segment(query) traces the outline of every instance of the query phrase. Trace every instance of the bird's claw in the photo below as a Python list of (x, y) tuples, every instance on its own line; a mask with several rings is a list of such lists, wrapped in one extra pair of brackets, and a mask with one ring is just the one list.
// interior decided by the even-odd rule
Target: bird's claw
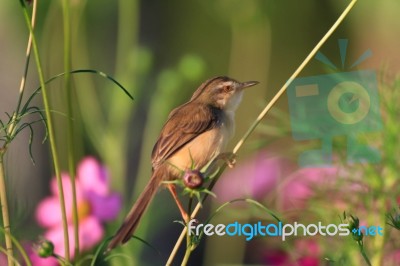
[(236, 164), (236, 158), (231, 158), (226, 161), (228, 167), (230, 168), (234, 168), (234, 167)]
[(218, 155), (218, 159), (225, 161), (225, 162), (229, 168), (233, 168), (235, 166), (236, 162), (236, 154), (235, 154), (231, 152), (226, 152)]

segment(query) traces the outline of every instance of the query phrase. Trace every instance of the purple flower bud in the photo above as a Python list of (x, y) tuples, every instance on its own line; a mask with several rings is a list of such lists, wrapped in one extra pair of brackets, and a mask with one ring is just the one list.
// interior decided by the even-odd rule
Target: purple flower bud
[(195, 189), (201, 187), (204, 181), (204, 179), (203, 175), (200, 171), (196, 170), (190, 170), (186, 171), (183, 177), (183, 181), (186, 187), (190, 188), (191, 189)]

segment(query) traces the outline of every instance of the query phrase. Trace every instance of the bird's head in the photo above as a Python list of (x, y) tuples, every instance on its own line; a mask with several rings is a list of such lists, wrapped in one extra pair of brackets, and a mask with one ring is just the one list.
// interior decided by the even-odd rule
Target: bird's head
[(199, 101), (203, 103), (208, 104), (226, 111), (235, 111), (240, 103), (242, 98), (243, 93), (243, 89), (253, 86), (258, 84), (259, 82), (255, 81), (239, 82), (234, 79), (224, 76), (220, 76), (208, 80), (201, 85), (194, 93), (190, 101)]

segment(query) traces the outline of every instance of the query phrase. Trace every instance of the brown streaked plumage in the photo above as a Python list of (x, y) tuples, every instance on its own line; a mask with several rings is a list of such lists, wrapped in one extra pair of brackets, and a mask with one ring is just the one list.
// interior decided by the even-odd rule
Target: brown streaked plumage
[[(259, 82), (253, 81), (241, 83), (228, 77), (221, 76), (207, 80), (193, 94), (190, 101), (174, 109), (169, 116), (152, 151), (152, 176), (150, 180), (128, 214), (123, 223), (109, 244), (107, 250), (108, 251), (129, 240), (138, 225), (143, 214), (163, 181), (176, 179), (181, 177), (181, 170), (190, 169), (194, 163), (194, 168), (200, 170), (224, 149), (227, 142), (234, 133), (234, 113), (240, 103), (244, 88), (256, 85)], [(188, 218), (176, 197), (174, 185), (169, 183), (168, 187), (177, 203), (184, 219)]]

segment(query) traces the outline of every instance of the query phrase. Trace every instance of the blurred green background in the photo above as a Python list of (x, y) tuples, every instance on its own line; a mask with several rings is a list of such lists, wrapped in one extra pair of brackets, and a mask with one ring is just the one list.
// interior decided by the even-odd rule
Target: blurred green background
[[(123, 194), (125, 211), (120, 215), (120, 221), (150, 177), (150, 153), (169, 111), (188, 100), (193, 92), (204, 80), (217, 75), (227, 75), (241, 81), (258, 80), (261, 84), (247, 91), (236, 117), (236, 133), (230, 147), (240, 138), (266, 104), (284, 83), (334, 22), (349, 2), (343, 0), (283, 1), (249, 0), (164, 1), (156, 0), (139, 1), (131, 0), (110, 1), (104, 0), (91, 1), (71, 0), (72, 52), (72, 69), (96, 69), (109, 74), (121, 83), (134, 97), (133, 102), (112, 83), (97, 76), (82, 74), (73, 75), (76, 160), (88, 154), (96, 155), (110, 170), (113, 188)], [(359, 69), (387, 70), (390, 76), (395, 76), (400, 67), (400, 21), (398, 17), (400, 2), (393, 0), (374, 1), (364, 0), (356, 4), (354, 9), (322, 49), (323, 53), (338, 66), (340, 61), (337, 39), (349, 39), (348, 62), (354, 62), (366, 49), (371, 49), (374, 55), (360, 65)], [(47, 143), (41, 144), (44, 128), (36, 125), (33, 149), (36, 166), (31, 165), (28, 150), (28, 132), (19, 136), (11, 148), (6, 161), (12, 217), (19, 238), (33, 238), (41, 232), (34, 224), (34, 209), (39, 200), (49, 193), (48, 182), (53, 175)], [(12, 112), (16, 104), (20, 79), (23, 72), (25, 47), (29, 35), (18, 1), (2, 1), (0, 5), (0, 88), (0, 119), (5, 117), (4, 112)], [(160, 265), (164, 263), (181, 229), (180, 225), (171, 223), (180, 216), (165, 191), (159, 194), (137, 234), (161, 250), (160, 257), (140, 243), (131, 243), (125, 249), (139, 265)], [(36, 31), (45, 74), (49, 78), (63, 71), (63, 35), (61, 1), (39, 1)], [(279, 118), (268, 116), (262, 124), (272, 125), (281, 130), (282, 134), (255, 133), (239, 153), (238, 168), (245, 158), (266, 145), (272, 144), (275, 152), (293, 159), (297, 158), (296, 150), (287, 151), (297, 144), (291, 139), (287, 100), (285, 94), (274, 109), (281, 111)], [(228, 265), (246, 263), (260, 263), (246, 255), (244, 239), (239, 239), (229, 246), (230, 252), (203, 252), (214, 239), (206, 239), (194, 253), (191, 265)], [(56, 136), (63, 169), (67, 170), (65, 115), (66, 109), (61, 79), (50, 84), (51, 104), (56, 122)], [(326, 73), (326, 66), (313, 59), (300, 76), (308, 76)], [(34, 64), (30, 66), (27, 89), (31, 92), (39, 86)], [(119, 222), (115, 222), (109, 229), (110, 236)], [(36, 104), (42, 106), (39, 97)]]

